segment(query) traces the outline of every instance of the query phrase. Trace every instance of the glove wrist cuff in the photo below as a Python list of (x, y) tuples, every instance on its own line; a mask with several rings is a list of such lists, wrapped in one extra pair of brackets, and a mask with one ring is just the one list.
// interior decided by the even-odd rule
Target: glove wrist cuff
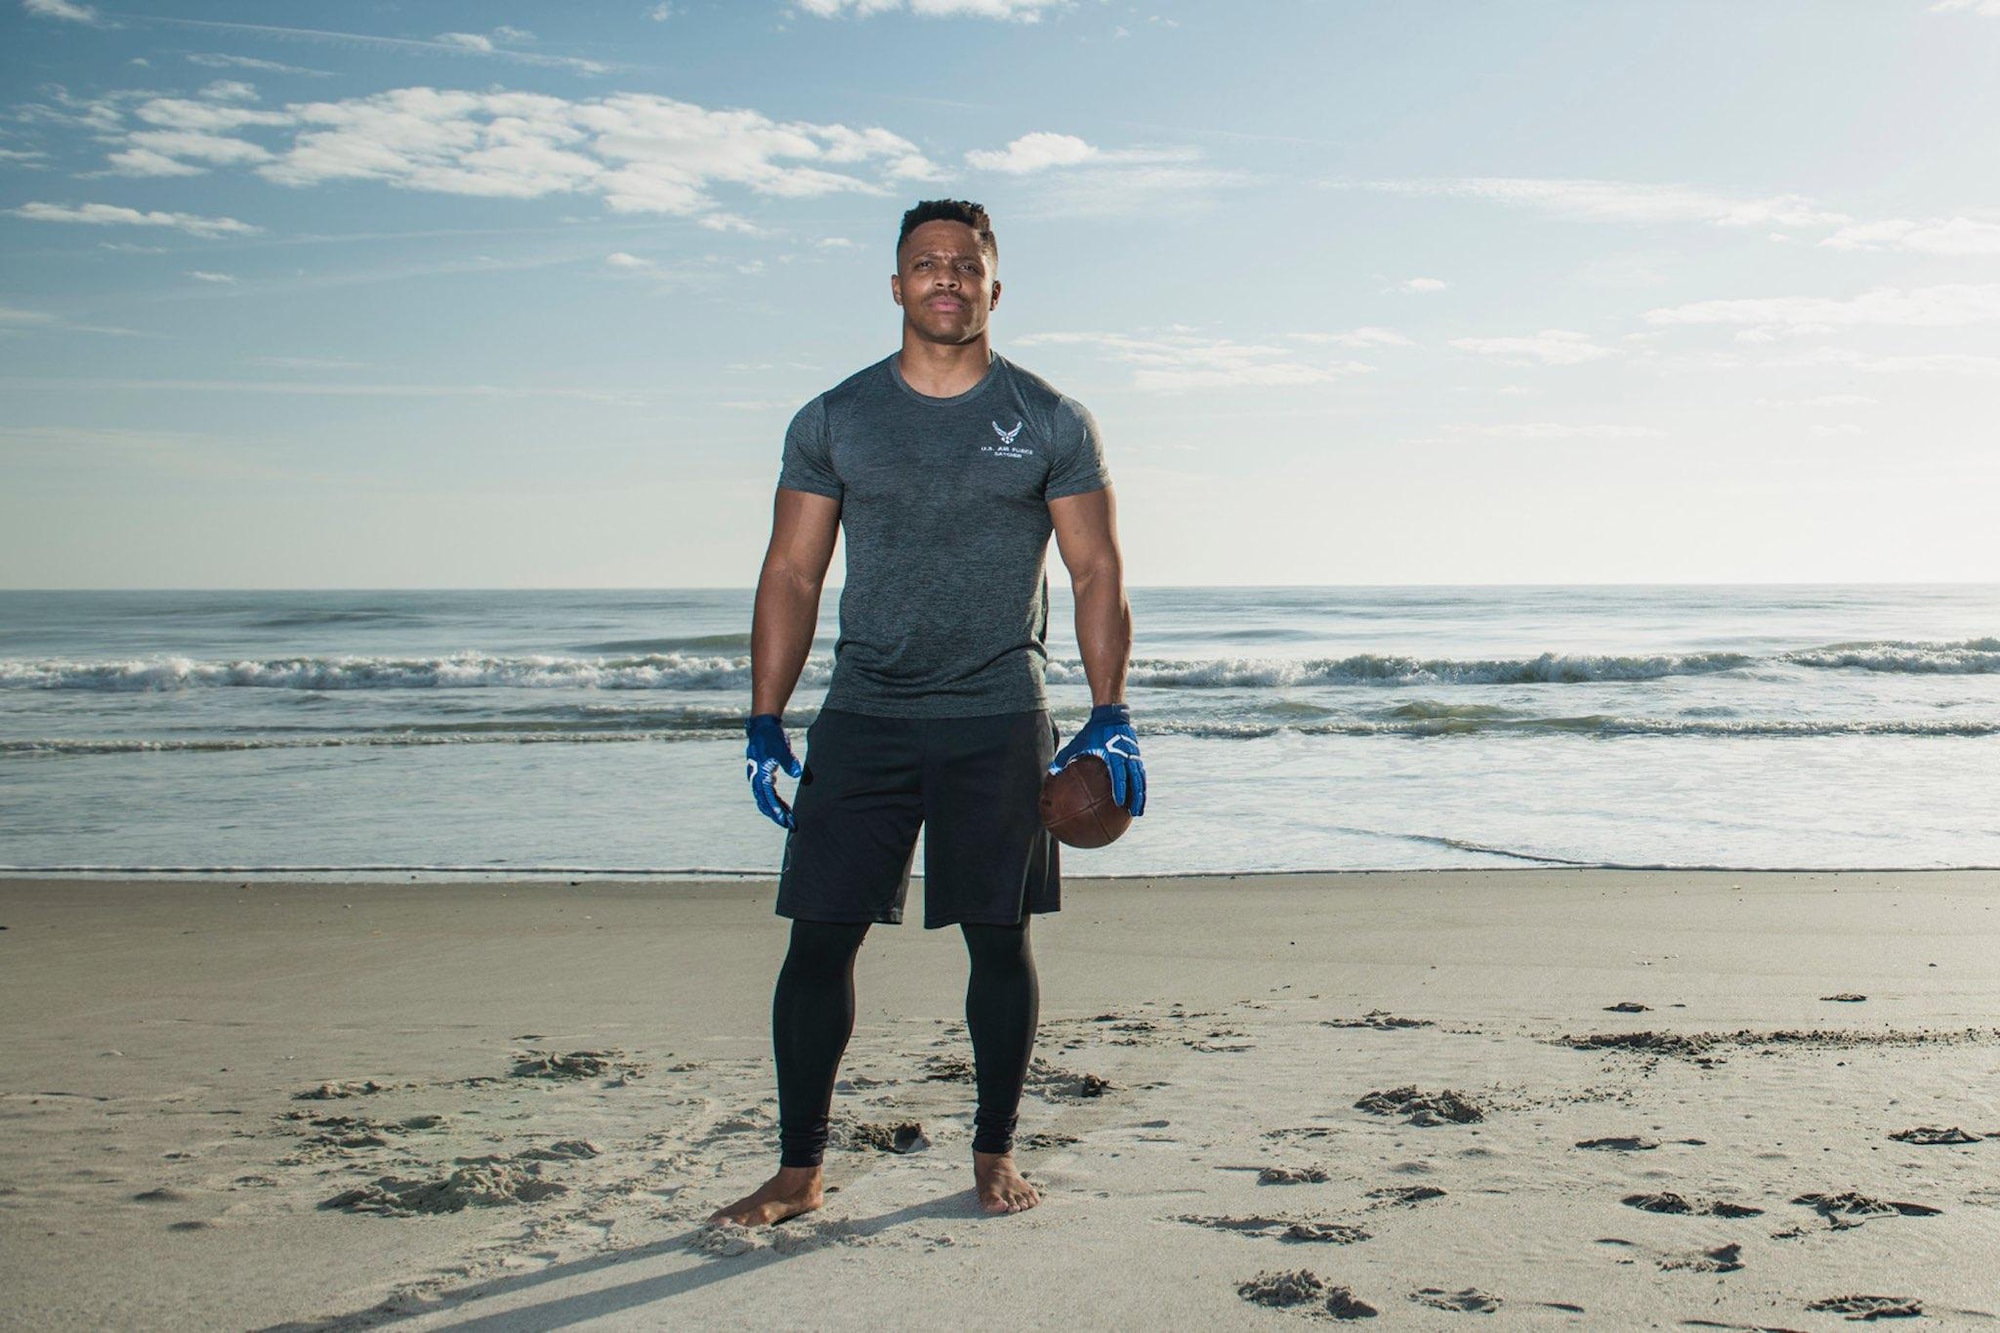
[(1123, 703), (1099, 704), (1094, 706), (1088, 720), (1090, 724), (1115, 723), (1130, 725), (1129, 705)]

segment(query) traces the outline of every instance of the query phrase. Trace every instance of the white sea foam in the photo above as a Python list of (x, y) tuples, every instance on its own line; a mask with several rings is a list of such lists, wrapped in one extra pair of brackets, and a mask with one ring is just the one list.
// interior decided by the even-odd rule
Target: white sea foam
[[(469, 654), (424, 658), (340, 656), (204, 662), (180, 657), (98, 662), (65, 660), (0, 661), (0, 689), (98, 690), (136, 692), (228, 687), (328, 691), (379, 689), (580, 688), (615, 690), (748, 690), (751, 666), (748, 656), (710, 656), (676, 652), (617, 658), (588, 658), (552, 655), (500, 657)], [(825, 686), (832, 668), (829, 658), (809, 660), (800, 686)]]
[[(174, 657), (104, 661), (46, 659), (0, 661), (0, 689), (94, 690), (136, 692), (235, 687), (329, 692), (377, 689), (561, 688), (613, 690), (748, 690), (750, 657), (675, 651), (613, 657), (460, 654), (435, 657), (330, 656), (219, 661)], [(1365, 653), (1338, 659), (1247, 658), (1187, 659), (1140, 658), (1131, 663), (1130, 684), (1157, 689), (1262, 689), (1287, 687), (1617, 683), (1775, 667), (1923, 674), (1984, 674), (2000, 672), (2000, 638), (1939, 643), (1901, 642), (1839, 644), (1760, 657), (1733, 652), (1639, 655), (1543, 654), (1529, 658), (1429, 659)], [(1079, 659), (1050, 660), (1046, 675), (1051, 684), (1085, 683)], [(829, 681), (833, 661), (823, 654), (808, 661), (800, 688), (822, 687)]]

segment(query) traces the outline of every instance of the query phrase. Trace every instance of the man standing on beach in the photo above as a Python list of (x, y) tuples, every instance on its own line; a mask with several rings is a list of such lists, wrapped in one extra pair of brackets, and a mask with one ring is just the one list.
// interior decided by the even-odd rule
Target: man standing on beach
[[(1000, 298), (995, 239), (985, 209), (961, 200), (923, 201), (903, 215), (890, 294), (902, 311), (902, 349), (806, 404), (789, 428), (753, 618), (748, 774), (759, 809), (788, 831), (776, 911), (794, 924), (772, 1005), (782, 1148), (778, 1174), (710, 1219), (763, 1225), (820, 1207), (833, 1084), (854, 1023), (853, 962), (871, 923), (900, 923), (917, 832), (925, 828), (925, 927), (960, 926), (971, 958), (966, 1008), (978, 1084), (972, 1155), (978, 1203), (989, 1213), (1022, 1212), (1040, 1200), (1011, 1157), (1016, 1116), (1036, 1034), (1039, 998), (1027, 917), (1059, 909), (1058, 849), (1038, 818), (1040, 779), (1081, 754), (1097, 754), (1112, 770), (1116, 798), (1136, 815), (1144, 812), (1144, 773), (1123, 695), (1131, 635), (1110, 485), (1094, 421), (1081, 406), (990, 350), (989, 319)], [(1045, 552), (1052, 531), (1075, 592), (1077, 640), (1095, 704), (1088, 722), (1059, 754), (1043, 687), (1047, 609)], [(810, 652), (825, 573), (842, 529), (847, 554), (834, 673), (800, 765), (789, 746), (781, 716)], [(778, 769), (800, 779), (793, 811), (774, 790)]]

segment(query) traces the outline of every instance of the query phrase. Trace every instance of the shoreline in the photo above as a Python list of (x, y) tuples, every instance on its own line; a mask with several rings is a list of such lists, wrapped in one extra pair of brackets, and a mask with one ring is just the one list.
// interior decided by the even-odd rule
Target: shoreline
[[(1035, 919), (1044, 1019), (1018, 1153), (1046, 1202), (1019, 1219), (983, 1219), (970, 1205), (963, 954), (956, 931), (872, 930), (858, 965), (859, 1019), (834, 1106), (848, 1145), (829, 1155), (827, 1209), (767, 1233), (717, 1234), (700, 1219), (766, 1175), (775, 1151), (767, 1005), (786, 936), (766, 879), (692, 882), (661, 894), (644, 882), (277, 883), (0, 879), (0, 997), (15, 1058), (0, 1068), (0, 1238), (18, 1318), (32, 1327), (549, 1327), (556, 1323), (748, 1326), (798, 1319), (803, 1291), (829, 1327), (895, 1327), (921, 1290), (934, 1318), (1295, 1329), (1306, 1310), (1256, 1304), (1258, 1275), (1304, 1270), (1381, 1311), (1380, 1327), (1432, 1328), (1457, 1317), (1435, 1300), (1492, 1301), (1499, 1326), (1627, 1326), (1686, 1319), (1831, 1330), (1847, 1321), (1812, 1304), (1856, 1296), (1909, 1298), (1944, 1321), (2000, 1320), (1985, 1273), (1999, 1266), (2000, 875), (1993, 872), (1633, 872), (1527, 869), (1069, 881), (1065, 912)], [(1360, 1109), (1401, 1089), (1456, 1094), (1482, 1112), (1471, 1124)], [(897, 1124), (920, 1124), (925, 1146), (906, 1154), (869, 1146)], [(1969, 1142), (1907, 1143), (1894, 1134), (1956, 1128)]]
[[(776, 874), (769, 869), (561, 867), (394, 866), (176, 867), (98, 866), (72, 867), (0, 866), (0, 886), (53, 882), (130, 883), (165, 882), (198, 883), (248, 879), (260, 885), (382, 885), (410, 882), (389, 876), (406, 876), (425, 884), (535, 884), (572, 879), (571, 888), (599, 879), (613, 883), (735, 884), (776, 883)], [(1065, 873), (1064, 884), (1309, 879), (1320, 880), (1350, 877), (1483, 875), (1530, 875), (1568, 871), (1625, 874), (1750, 875), (1868, 875), (2000, 874), (2000, 865), (1785, 866), (1603, 862), (1580, 862), (1496, 852), (1490, 854), (1532, 862), (1524, 865), (1405, 867), (1348, 867), (1073, 875)], [(912, 884), (925, 880), (923, 872), (912, 870)]]

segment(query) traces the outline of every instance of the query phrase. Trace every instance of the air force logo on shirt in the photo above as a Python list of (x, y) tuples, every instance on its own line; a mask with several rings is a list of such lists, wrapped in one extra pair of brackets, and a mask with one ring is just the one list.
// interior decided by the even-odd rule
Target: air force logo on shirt
[(1026, 445), (1015, 445), (1024, 428), (1024, 421), (1018, 420), (1011, 429), (1005, 428), (997, 421), (991, 422), (992, 428), (998, 439), (998, 444), (986, 444), (981, 447), (981, 452), (998, 457), (1015, 458), (1032, 457), (1035, 449)]

